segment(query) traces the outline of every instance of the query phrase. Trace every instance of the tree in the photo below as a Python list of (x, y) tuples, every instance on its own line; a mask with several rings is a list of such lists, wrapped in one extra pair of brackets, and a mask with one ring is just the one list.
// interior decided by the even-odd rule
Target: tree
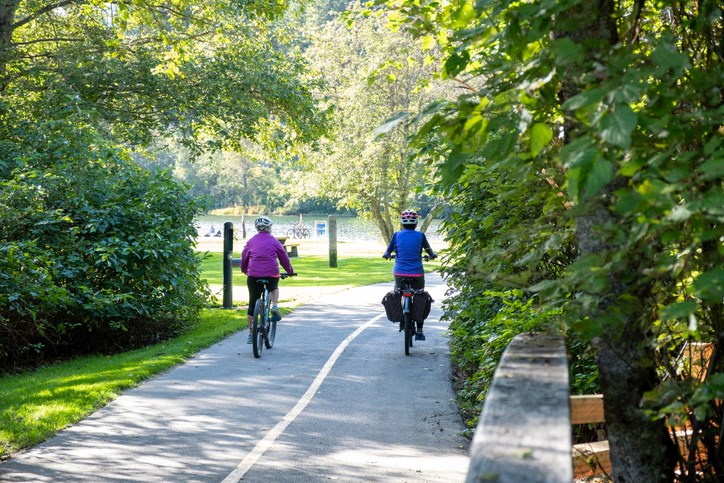
[(433, 73), (424, 53), (404, 32), (392, 33), (384, 29), (385, 19), (362, 15), (358, 7), (349, 14), (355, 19), (348, 27), (343, 16), (331, 21), (315, 32), (308, 54), (311, 65), (325, 77), (327, 87), (323, 94), (325, 102), (333, 110), (334, 132), (308, 164), (316, 174), (314, 178), (320, 191), (340, 200), (340, 204), (374, 220), (385, 240), (389, 241), (398, 224), (397, 215), (406, 208), (422, 208), (422, 198), (416, 191), (417, 187), (429, 181), (430, 175), (423, 159), (410, 159), (406, 140), (408, 133), (403, 126), (393, 130), (388, 128), (385, 137), (380, 137), (378, 129), (392, 113), (417, 113), (427, 103), (446, 92), (443, 87), (428, 80)]
[[(404, 27), (444, 50), (443, 74), (466, 82), (473, 77), (485, 83), (452, 103), (439, 105), (419, 131), (420, 149), (429, 149), (430, 131), (437, 134), (448, 156), (441, 170), (452, 203), (462, 202), (461, 211), (474, 217), (455, 229), (458, 253), (465, 254), (471, 277), (486, 275), (493, 283), (522, 286), (564, 312), (568, 325), (594, 344), (605, 402), (607, 426), (615, 481), (657, 481), (713, 479), (724, 472), (717, 432), (722, 420), (722, 299), (724, 292), (722, 207), (722, 53), (722, 10), (719, 2), (702, 1), (686, 5), (667, 1), (539, 2), (388, 2)], [(483, 220), (471, 208), (476, 199), (464, 195), (468, 187), (486, 183), (488, 196), (542, 201), (544, 219), (553, 223), (531, 223), (511, 230), (502, 211), (485, 209)], [(705, 381), (687, 379), (671, 360), (690, 341), (710, 341), (714, 346)], [(476, 227), (480, 224), (500, 231), (491, 235), (505, 242), (486, 247), (476, 256)], [(671, 428), (688, 420), (693, 435), (686, 440), (688, 457), (679, 453)], [(541, 267), (553, 259), (564, 261), (553, 277), (541, 277)], [(570, 246), (566, 241), (575, 243), (576, 260), (566, 264), (561, 250)]]
[(324, 120), (310, 95), (314, 80), (302, 80), (303, 63), (299, 54), (286, 40), (286, 32), (274, 23), (287, 7), (283, 2), (249, 1), (194, 2), (181, 0), (159, 2), (80, 0), (64, 0), (56, 2), (9, 0), (0, 2), (0, 200), (2, 210), (0, 304), (0, 371), (84, 352), (118, 350), (168, 338), (194, 324), (208, 294), (200, 277), (200, 258), (193, 248), (195, 232), (192, 221), (202, 208), (183, 185), (174, 182), (166, 172), (149, 172), (130, 161), (131, 151), (161, 136), (175, 136), (195, 155), (217, 147), (236, 148), (251, 139), (275, 155), (320, 135)]

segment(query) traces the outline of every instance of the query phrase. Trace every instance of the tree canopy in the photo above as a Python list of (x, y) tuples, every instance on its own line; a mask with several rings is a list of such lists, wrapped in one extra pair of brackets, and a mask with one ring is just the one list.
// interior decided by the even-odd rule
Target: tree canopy
[(0, 15), (0, 90), (6, 100), (12, 96), (14, 114), (25, 113), (32, 118), (42, 118), (51, 110), (72, 108), (85, 112), (95, 124), (102, 125), (117, 139), (134, 144), (146, 144), (156, 136), (175, 135), (194, 145), (235, 146), (242, 139), (258, 139), (280, 146), (294, 137), (279, 135), (285, 132), (306, 141), (320, 132), (322, 116), (314, 107), (308, 90), (315, 84), (300, 80), (303, 69), (298, 52), (288, 44), (284, 31), (271, 22), (283, 14), (284, 2), (192, 2), (184, 0), (157, 2), (119, 1), (79, 1), (48, 2), (16, 0), (4, 3)]

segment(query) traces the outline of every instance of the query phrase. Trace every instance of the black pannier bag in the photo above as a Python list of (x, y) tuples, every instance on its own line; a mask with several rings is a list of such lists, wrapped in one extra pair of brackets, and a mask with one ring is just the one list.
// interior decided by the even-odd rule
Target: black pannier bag
[(403, 319), (403, 314), (401, 300), (401, 296), (399, 292), (389, 291), (383, 298), (381, 303), (382, 303), (385, 309), (388, 320), (392, 322), (401, 322)]
[(412, 300), (411, 309), (411, 315), (413, 320), (418, 321), (424, 321), (428, 316), (431, 310), (431, 306), (434, 301), (431, 296), (427, 291), (420, 291), (422, 292), (415, 293)]

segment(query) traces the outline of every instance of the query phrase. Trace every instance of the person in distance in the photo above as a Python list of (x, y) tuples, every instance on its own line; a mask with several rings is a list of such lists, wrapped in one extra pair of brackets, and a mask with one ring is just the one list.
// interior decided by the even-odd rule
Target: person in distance
[(268, 287), (272, 304), (272, 320), (281, 320), (280, 312), (278, 308), (279, 291), (278, 284), (280, 277), (279, 263), (289, 275), (293, 274), (294, 270), (288, 255), (280, 241), (271, 234), (271, 230), (273, 223), (271, 219), (265, 216), (257, 217), (254, 223), (258, 233), (248, 240), (242, 252), (241, 263), (241, 270), (247, 277), (247, 284), (249, 295), (249, 305), (247, 313), (249, 332), (247, 343), (251, 344), (253, 341), (251, 332), (255, 304), (261, 295), (261, 286), (256, 281), (261, 278), (270, 280)]
[[(395, 261), (392, 272), (395, 280), (395, 289), (400, 289), (400, 281), (404, 278), (410, 278), (414, 280), (412, 288), (418, 290), (425, 289), (424, 271), (421, 254), (423, 250), (428, 254), (430, 260), (435, 259), (437, 256), (432, 249), (424, 233), (416, 230), (419, 214), (411, 210), (405, 210), (400, 215), (400, 221), (402, 229), (394, 233), (386, 250), (382, 257), (388, 259), (395, 253)], [(417, 321), (417, 326), (416, 340), (426, 340), (422, 329), (422, 321)]]

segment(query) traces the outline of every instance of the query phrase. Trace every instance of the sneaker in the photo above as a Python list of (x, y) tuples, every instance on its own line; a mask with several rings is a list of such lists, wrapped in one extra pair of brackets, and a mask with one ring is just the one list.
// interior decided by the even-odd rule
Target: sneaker
[(251, 333), (248, 336), (247, 340), (247, 344), (252, 344), (253, 342), (253, 337)]
[(278, 306), (273, 306), (271, 309), (271, 315), (272, 313), (271, 320), (273, 322), (277, 322), (281, 320), (281, 315)]
[(426, 340), (425, 336), (423, 332), (417, 332), (415, 336), (415, 340), (418, 341), (422, 341)]

